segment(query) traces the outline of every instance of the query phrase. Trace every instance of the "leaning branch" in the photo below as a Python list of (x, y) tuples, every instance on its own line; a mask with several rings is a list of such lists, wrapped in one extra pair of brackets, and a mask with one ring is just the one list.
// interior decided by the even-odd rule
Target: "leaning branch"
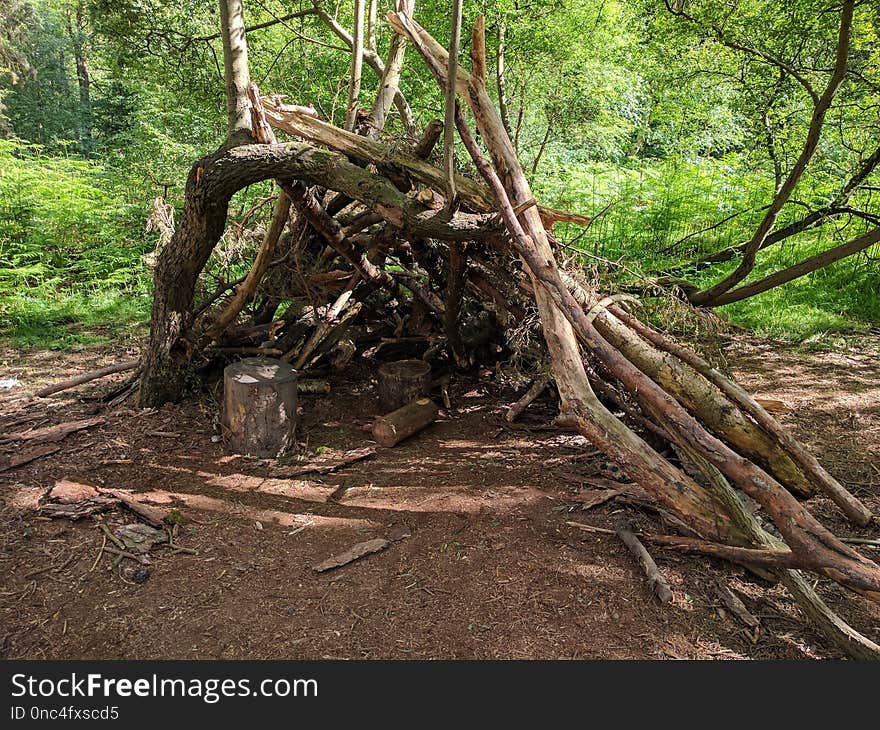
[(798, 264), (777, 272), (752, 283), (727, 292), (716, 299), (713, 304), (720, 306), (749, 298), (799, 278), (842, 259), (851, 256), (864, 250), (880, 241), (880, 228), (875, 228), (860, 236), (840, 245), (809, 258)]
[(834, 70), (822, 95), (816, 99), (806, 139), (802, 151), (785, 181), (777, 193), (755, 233), (743, 250), (743, 257), (737, 268), (729, 275), (709, 288), (694, 293), (689, 298), (695, 305), (711, 305), (722, 295), (744, 280), (754, 268), (757, 254), (774, 227), (780, 212), (793, 193), (817, 149), (826, 115), (837, 92), (845, 77), (850, 45), (855, 0), (845, 0), (842, 7)]

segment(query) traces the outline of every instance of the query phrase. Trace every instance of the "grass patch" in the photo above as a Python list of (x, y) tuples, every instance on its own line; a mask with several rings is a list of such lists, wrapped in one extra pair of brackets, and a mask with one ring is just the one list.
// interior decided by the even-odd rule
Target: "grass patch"
[[(758, 335), (799, 342), (810, 341), (816, 342), (834, 335), (863, 333), (880, 320), (880, 269), (864, 253), (844, 260), (751, 298), (719, 308), (734, 323)], [(794, 245), (765, 252), (749, 280), (754, 280), (791, 265), (827, 247), (827, 242), (807, 240)], [(725, 268), (702, 280), (704, 285), (716, 280), (729, 270)]]
[(6, 295), (0, 303), (0, 336), (19, 348), (64, 349), (80, 346), (108, 344), (140, 333), (148, 321), (150, 308), (150, 297), (146, 292), (116, 291), (92, 292), (77, 292), (49, 298), (43, 290), (26, 291)]
[(783, 293), (758, 300), (748, 300), (729, 305), (720, 309), (728, 316), (731, 322), (759, 336), (800, 342), (828, 335), (864, 332), (868, 329), (867, 325), (855, 319), (831, 312), (818, 306), (806, 303), (796, 304), (786, 303)]

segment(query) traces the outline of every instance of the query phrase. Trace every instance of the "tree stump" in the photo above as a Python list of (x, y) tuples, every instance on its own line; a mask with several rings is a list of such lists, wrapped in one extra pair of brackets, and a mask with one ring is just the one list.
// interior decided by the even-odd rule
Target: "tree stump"
[(431, 366), (422, 360), (410, 359), (386, 363), (379, 368), (378, 373), (379, 407), (381, 413), (387, 414), (400, 408), (418, 398), (428, 395), (431, 382)]
[(386, 415), (375, 420), (372, 431), (373, 437), (380, 445), (387, 447), (394, 446), (406, 438), (418, 432), (436, 420), (438, 413), (438, 406), (427, 398), (420, 398)]
[(232, 452), (266, 458), (277, 457), (289, 451), (294, 445), (297, 399), (297, 373), (288, 363), (260, 358), (246, 358), (227, 366), (224, 371), (224, 398), (222, 414), (223, 438), (224, 445)]

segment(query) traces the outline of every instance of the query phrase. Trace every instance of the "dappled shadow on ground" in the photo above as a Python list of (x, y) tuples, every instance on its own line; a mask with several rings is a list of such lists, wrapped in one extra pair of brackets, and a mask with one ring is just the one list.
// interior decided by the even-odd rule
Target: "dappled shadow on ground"
[[(612, 535), (581, 532), (564, 524), (570, 519), (610, 528), (622, 517), (645, 520), (610, 503), (587, 512), (572, 511), (578, 476), (610, 468), (579, 435), (537, 429), (552, 417), (553, 403), (537, 402), (516, 430), (503, 425), (502, 408), (514, 395), (489, 382), (461, 378), (453, 387), (453, 410), (421, 435), (333, 473), (284, 479), (271, 476), (273, 463), (226, 454), (212, 439), (216, 404), (211, 396), (145, 413), (125, 406), (103, 413), (106, 423), (66, 438), (59, 452), (3, 474), (1, 649), (7, 657), (350, 657), (568, 658), (581, 657), (796, 657), (830, 655), (800, 618), (782, 589), (753, 582), (741, 570), (661, 552), (656, 555), (676, 594), (671, 607), (653, 601), (632, 558)], [(94, 519), (76, 523), (43, 520), (35, 511), (39, 498), (60, 478), (136, 492), (141, 500), (178, 508), (188, 519), (177, 541), (198, 555), (157, 553), (145, 584), (131, 582), (129, 569), (111, 570)], [(768, 365), (767, 354), (743, 351), (735, 359), (747, 383), (794, 406), (786, 420), (799, 431), (809, 431), (810, 419), (827, 419), (843, 449), (848, 426), (834, 408), (861, 391), (859, 454), (869, 469), (877, 467), (880, 419), (870, 361), (834, 376), (813, 361), (786, 354)], [(367, 376), (340, 379), (330, 396), (304, 396), (301, 438), (305, 450), (358, 448), (370, 444), (365, 428), (377, 407)], [(22, 427), (71, 419), (95, 408), (88, 398), (111, 388), (106, 382), (49, 401), (28, 399), (27, 391), (69, 372), (32, 371), (15, 361), (23, 392), (9, 396), (0, 415), (3, 425), (30, 418)], [(713, 583), (720, 569), (765, 623), (766, 633), (754, 644), (736, 624), (718, 615)], [(403, 526), (410, 535), (384, 551), (323, 575), (310, 566), (365, 539), (387, 536)], [(131, 520), (129, 515), (111, 513), (102, 518), (112, 526)], [(876, 503), (877, 490), (866, 475), (863, 488)], [(873, 609), (859, 605), (861, 620)], [(98, 364), (76, 362), (83, 371)]]

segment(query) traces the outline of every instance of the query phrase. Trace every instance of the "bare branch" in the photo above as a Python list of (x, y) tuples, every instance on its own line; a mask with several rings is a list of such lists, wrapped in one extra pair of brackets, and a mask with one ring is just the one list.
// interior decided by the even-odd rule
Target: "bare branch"
[(834, 71), (822, 95), (816, 102), (804, 146), (787, 178), (777, 193), (754, 235), (744, 248), (743, 258), (736, 270), (715, 285), (691, 295), (691, 302), (698, 305), (711, 304), (744, 279), (754, 267), (757, 253), (774, 227), (780, 212), (789, 199), (814, 155), (820, 139), (826, 114), (845, 76), (850, 45), (854, 5), (854, 0), (844, 0), (841, 15)]

